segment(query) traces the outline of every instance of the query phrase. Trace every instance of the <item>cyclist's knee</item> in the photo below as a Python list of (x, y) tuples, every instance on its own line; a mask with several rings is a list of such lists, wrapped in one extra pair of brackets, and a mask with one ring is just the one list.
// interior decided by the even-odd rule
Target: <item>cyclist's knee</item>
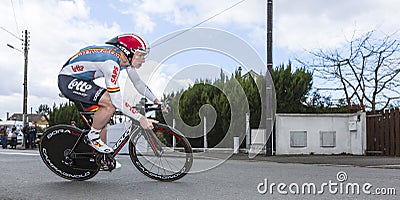
[(104, 109), (109, 113), (114, 113), (116, 109), (115, 108), (112, 103), (111, 100), (110, 96), (108, 92), (105, 92), (100, 99), (98, 105)]
[(107, 113), (114, 113), (115, 111), (116, 110), (111, 101), (107, 101), (109, 102), (103, 102), (100, 104), (98, 105), (101, 107), (105, 110), (106, 110)]
[(109, 103), (105, 108), (107, 109), (107, 112), (113, 114), (116, 110), (114, 106), (113, 106), (111, 102), (110, 101), (110, 105)]

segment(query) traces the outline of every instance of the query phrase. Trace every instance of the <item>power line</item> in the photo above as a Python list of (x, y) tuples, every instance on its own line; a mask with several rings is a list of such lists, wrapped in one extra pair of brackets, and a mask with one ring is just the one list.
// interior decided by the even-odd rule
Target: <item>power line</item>
[(169, 38), (154, 45), (150, 48), (153, 48), (162, 44), (183, 34), (202, 24), (212, 19), (225, 12), (242, 3), (247, 0), (242, 0), (238, 2), (227, 8), (226, 8), (218, 13), (210, 17), (195, 25), (175, 35)]
[(4, 28), (5, 27), (0, 26), (0, 28), (4, 30), (5, 31), (19, 40), (23, 41), (21, 40), (24, 40), (20, 38), (11, 32)]
[(11, 2), (13, 10), (14, 18), (17, 30), (18, 33), (19, 31), (19, 29), (16, 17), (15, 12), (13, 1), (14, 0), (11, 0)]

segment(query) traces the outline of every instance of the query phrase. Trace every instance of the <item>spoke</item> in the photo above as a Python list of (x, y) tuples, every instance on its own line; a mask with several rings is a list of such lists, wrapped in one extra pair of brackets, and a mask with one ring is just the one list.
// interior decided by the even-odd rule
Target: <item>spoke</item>
[[(145, 158), (147, 157), (141, 156), (145, 159), (141, 159), (147, 161), (145, 163), (139, 162), (142, 163), (142, 165), (145, 165), (150, 162), (149, 159)], [(139, 158), (138, 157), (138, 159), (139, 159)]]
[[(180, 168), (181, 167), (179, 167), (173, 163), (168, 161), (167, 159), (167, 164), (170, 166), (171, 170), (172, 171), (173, 171), (173, 167), (175, 167), (179, 172)], [(172, 165), (172, 166), (171, 167), (171, 165)]]
[(173, 172), (174, 172), (174, 171), (171, 166), (169, 161), (167, 159), (165, 160), (166, 164), (170, 167), (168, 169)]
[[(133, 139), (134, 145), (134, 149), (139, 164), (145, 169), (138, 169), (143, 172), (155, 177), (155, 179), (161, 179), (155, 175), (162, 177), (162, 179), (168, 179), (170, 175), (181, 173), (183, 169), (188, 161), (189, 153), (186, 152), (186, 143), (182, 144), (182, 138), (175, 136), (177, 139), (176, 149), (169, 145), (165, 144), (163, 139), (158, 138), (158, 136), (152, 138), (157, 145), (157, 147), (161, 147), (161, 149), (153, 148), (151, 141), (148, 140), (142, 135)], [(169, 138), (170, 133), (164, 131), (164, 137)], [(161, 151), (160, 154), (156, 154), (157, 149)]]
[[(148, 170), (151, 171), (155, 165), (156, 162), (157, 164), (157, 157), (153, 157), (153, 160), (150, 162), (148, 162), (152, 164), (150, 169)], [(152, 159), (145, 159), (150, 161)], [(146, 156), (145, 158), (147, 158)]]
[(166, 171), (164, 166), (162, 165), (162, 161), (160, 157), (160, 163), (164, 172), (165, 176), (167, 173), (167, 171)]
[[(160, 174), (160, 167), (158, 167), (157, 170), (157, 174)], [(157, 159), (160, 161), (161, 163), (161, 159)]]

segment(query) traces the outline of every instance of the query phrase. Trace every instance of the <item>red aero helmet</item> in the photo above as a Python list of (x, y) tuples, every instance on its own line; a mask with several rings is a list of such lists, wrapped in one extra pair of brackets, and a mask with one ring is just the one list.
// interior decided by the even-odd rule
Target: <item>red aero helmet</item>
[(144, 39), (139, 36), (135, 34), (124, 34), (115, 37), (105, 43), (108, 44), (113, 45), (119, 48), (129, 59), (133, 57), (133, 54), (137, 51), (147, 54), (149, 50), (148, 47), (147, 43)]

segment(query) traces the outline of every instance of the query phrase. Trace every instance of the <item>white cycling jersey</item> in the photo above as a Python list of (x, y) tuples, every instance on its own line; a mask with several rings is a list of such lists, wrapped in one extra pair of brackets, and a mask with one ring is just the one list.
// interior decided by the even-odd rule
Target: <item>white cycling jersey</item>
[(126, 115), (138, 121), (141, 116), (128, 102), (124, 102), (122, 97), (118, 80), (121, 71), (126, 70), (129, 78), (139, 93), (143, 95), (150, 100), (153, 101), (157, 98), (151, 91), (145, 83), (139, 76), (135, 68), (128, 66), (120, 66), (120, 50), (113, 46), (106, 45), (102, 46), (89, 46), (80, 50), (79, 52), (70, 58), (60, 71), (59, 75), (66, 75), (80, 80), (91, 81), (101, 77), (105, 77), (105, 82), (106, 88), (110, 95), (112, 104)]

